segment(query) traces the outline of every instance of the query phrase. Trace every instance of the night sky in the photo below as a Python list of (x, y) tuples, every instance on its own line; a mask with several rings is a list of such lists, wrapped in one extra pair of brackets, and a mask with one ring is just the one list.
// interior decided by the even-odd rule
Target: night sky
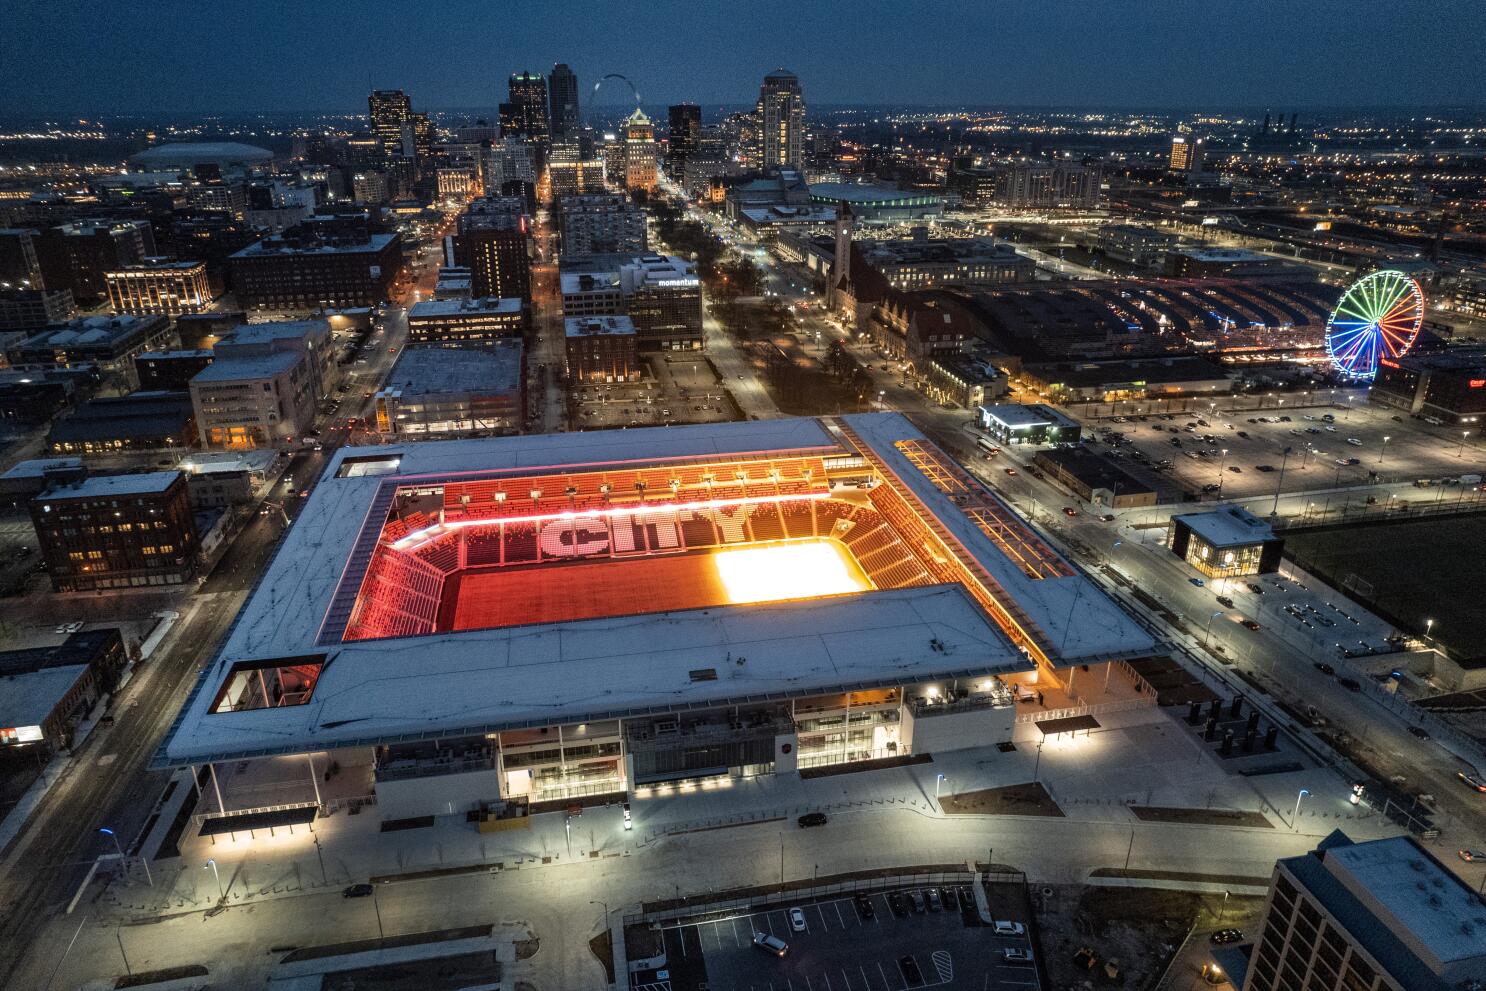
[(1248, 0), (904, 0), (794, 0), (679, 0), (486, 0), (478, 3), (363, 0), (320, 2), (125, 0), (9, 0), (0, 32), (0, 69), (7, 94), (0, 111), (96, 113), (137, 111), (364, 110), (369, 87), (403, 87), (421, 108), (488, 107), (502, 100), (507, 73), (524, 68), (546, 73), (556, 60), (573, 65), (585, 93), (603, 73), (619, 72), (634, 80), (646, 102), (744, 103), (753, 101), (763, 73), (781, 64), (799, 74), (811, 105), (861, 103), (1185, 107), (1437, 106), (1486, 103), (1486, 4), (1476, 0)]

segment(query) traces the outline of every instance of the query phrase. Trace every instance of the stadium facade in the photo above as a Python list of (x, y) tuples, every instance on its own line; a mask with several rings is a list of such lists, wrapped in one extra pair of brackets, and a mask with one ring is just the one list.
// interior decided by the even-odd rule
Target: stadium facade
[(346, 448), (337, 453), (176, 720), (155, 764), (196, 769), (202, 828), (216, 833), (372, 805), (384, 821), (438, 814), (486, 815), (518, 803), (533, 810), (726, 785), (737, 777), (1031, 740), (1076, 716), (1148, 718), (1155, 694), (1128, 663), (1159, 649), (1149, 634), (1001, 501), (896, 413)]

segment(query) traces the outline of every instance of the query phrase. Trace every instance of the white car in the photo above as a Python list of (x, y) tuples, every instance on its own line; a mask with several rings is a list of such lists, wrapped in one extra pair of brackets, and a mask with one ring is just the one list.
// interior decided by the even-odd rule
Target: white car
[(804, 914), (801, 908), (796, 907), (788, 909), (788, 916), (792, 932), (805, 932), (807, 927)]
[(994, 931), (996, 935), (1007, 936), (1021, 936), (1025, 935), (1025, 926), (1021, 923), (1010, 921), (996, 921), (994, 924)]

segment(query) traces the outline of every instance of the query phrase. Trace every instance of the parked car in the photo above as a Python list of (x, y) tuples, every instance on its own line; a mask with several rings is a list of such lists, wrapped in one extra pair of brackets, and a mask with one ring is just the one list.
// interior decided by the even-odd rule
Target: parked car
[(791, 907), (787, 913), (792, 932), (805, 932), (807, 928), (806, 920), (802, 909), (798, 907)]
[(1202, 578), (1188, 578), (1189, 583), (1197, 587), (1203, 587), (1205, 583)]
[(767, 933), (755, 932), (753, 936), (752, 945), (756, 948), (777, 957), (784, 957), (788, 951), (788, 944), (784, 941)]
[(916, 889), (908, 893), (914, 914), (923, 914), (926, 910), (927, 905), (926, 900), (922, 892)]
[(1210, 943), (1217, 945), (1225, 945), (1241, 941), (1243, 938), (1243, 932), (1234, 928), (1225, 928), (1213, 932), (1210, 936)]
[(875, 907), (871, 898), (868, 894), (859, 892), (854, 897), (855, 906), (860, 916), (864, 920), (871, 920), (875, 918)]
[(927, 890), (926, 898), (929, 911), (934, 912), (941, 911), (943, 906), (940, 893), (937, 889), (931, 888)]
[(907, 985), (914, 985), (923, 983), (923, 975), (914, 957), (910, 953), (899, 957), (898, 964)]
[(1421, 727), (1417, 726), (1408, 726), (1408, 732), (1420, 740), (1429, 740), (1431, 737), (1428, 731)]
[(1322, 673), (1328, 676), (1334, 675), (1335, 671), (1334, 667), (1328, 663), (1322, 662), (1316, 662), (1313, 666)]
[(960, 908), (954, 887), (945, 886), (941, 889), (941, 893), (945, 909), (951, 911), (956, 911)]
[(886, 897), (889, 907), (894, 916), (901, 918), (907, 915), (908, 911), (906, 900), (901, 892), (894, 891), (888, 893)]
[(1234, 601), (1228, 596), (1219, 595), (1215, 598), (1218, 603), (1226, 608), (1234, 608)]
[(342, 890), (343, 898), (354, 898), (371, 896), (374, 890), (372, 885), (368, 883), (350, 885)]
[(828, 820), (826, 814), (818, 811), (804, 814), (798, 817), (797, 821), (799, 828), (806, 828), (822, 826), (826, 824)]
[(1360, 682), (1352, 678), (1340, 678), (1337, 682), (1348, 690), (1354, 692), (1359, 692), (1361, 688)]
[(1012, 921), (999, 920), (994, 922), (994, 931), (996, 935), (1005, 936), (1020, 936), (1025, 935), (1025, 928), (1024, 924)]
[(1031, 950), (1027, 948), (1014, 947), (1003, 949), (1003, 958), (1008, 963), (1032, 964), (1033, 960), (1033, 955)]

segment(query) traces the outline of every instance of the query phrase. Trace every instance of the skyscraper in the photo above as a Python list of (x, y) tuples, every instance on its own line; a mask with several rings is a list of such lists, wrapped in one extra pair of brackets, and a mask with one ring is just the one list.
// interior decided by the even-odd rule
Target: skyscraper
[(668, 135), (667, 170), (669, 174), (680, 177), (684, 170), (685, 162), (698, 151), (701, 132), (701, 118), (700, 109), (696, 104), (684, 103), (671, 106), (668, 113)]
[(1176, 134), (1172, 139), (1169, 163), (1169, 170), (1173, 172), (1193, 174), (1201, 172), (1203, 161), (1204, 139), (1190, 134)]
[(629, 190), (644, 189), (647, 193), (654, 188), (657, 180), (656, 169), (656, 145), (653, 123), (638, 107), (625, 122), (623, 140), (624, 154), (624, 187)]
[(781, 68), (764, 77), (755, 113), (759, 122), (757, 166), (761, 168), (781, 167), (800, 168), (803, 162), (805, 104), (799, 80), (793, 73)]
[(384, 155), (391, 157), (399, 154), (402, 146), (403, 128), (410, 121), (412, 114), (410, 97), (400, 90), (374, 90), (368, 98), (371, 132), (381, 143)]
[(546, 81), (541, 74), (522, 72), (509, 76), (509, 101), (500, 105), (500, 114), (502, 135), (519, 137), (530, 142), (546, 143), (550, 137), (547, 88)]
[(580, 128), (580, 118), (578, 84), (576, 76), (566, 63), (557, 63), (553, 68), (549, 78), (550, 120), (551, 134), (554, 139), (576, 138)]

